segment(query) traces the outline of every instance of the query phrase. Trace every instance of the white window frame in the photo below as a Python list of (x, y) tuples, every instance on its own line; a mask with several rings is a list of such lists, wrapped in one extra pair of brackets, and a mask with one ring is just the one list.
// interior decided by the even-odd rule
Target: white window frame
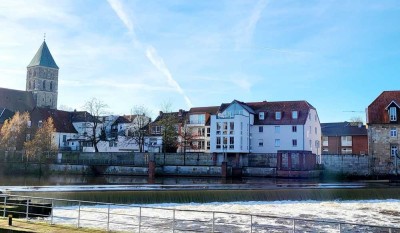
[(397, 129), (395, 128), (391, 128), (390, 132), (390, 136), (393, 137), (397, 137)]
[(397, 121), (397, 111), (396, 107), (390, 107), (389, 109), (389, 113), (390, 121)]
[(292, 119), (298, 119), (298, 111), (292, 111)]
[(276, 111), (278, 112), (275, 112), (275, 120), (281, 120), (282, 116), (280, 111)]
[(275, 147), (280, 147), (280, 139), (275, 139)]
[(264, 112), (259, 112), (259, 120), (264, 120), (265, 118)]
[(292, 127), (292, 132), (295, 133), (297, 132), (297, 127), (298, 126), (294, 125)]
[(392, 156), (396, 156), (397, 153), (398, 155), (398, 145), (391, 145), (390, 150), (391, 157)]

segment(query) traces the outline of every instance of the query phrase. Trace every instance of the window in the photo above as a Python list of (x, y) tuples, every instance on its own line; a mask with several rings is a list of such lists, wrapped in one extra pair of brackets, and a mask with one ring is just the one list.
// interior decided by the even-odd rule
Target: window
[(275, 133), (280, 133), (280, 126), (275, 126)]
[(292, 145), (293, 147), (297, 147), (297, 140), (295, 139), (292, 140)]
[(389, 112), (390, 117), (390, 121), (397, 121), (397, 116), (396, 107), (390, 107)]
[(65, 142), (67, 141), (67, 135), (63, 135), (63, 137), (62, 141)]
[(275, 139), (275, 147), (280, 147), (280, 139)]
[(259, 132), (263, 132), (263, 126), (259, 126)]
[(30, 128), (31, 128), (31, 121), (27, 121), (27, 127)]
[(226, 135), (228, 130), (228, 126), (227, 122), (223, 122), (222, 125), (223, 130), (223, 134)]
[(342, 136), (341, 139), (341, 145), (344, 146), (352, 146), (352, 137), (350, 136)]
[(311, 150), (312, 148), (312, 140), (309, 140), (309, 144)]
[(317, 134), (318, 130), (317, 132), (317, 127), (315, 127), (315, 134)]
[(352, 149), (350, 148), (342, 148), (341, 153), (344, 154), (352, 154)]
[(310, 135), (312, 132), (312, 128), (313, 127), (309, 126), (309, 131)]
[(50, 91), (52, 91), (53, 87), (53, 83), (51, 81), (50, 83)]
[(43, 123), (42, 123), (41, 119), (38, 123), (38, 127), (41, 128)]
[(207, 150), (210, 150), (210, 141), (207, 141)]
[(292, 132), (297, 132), (297, 126), (292, 126)]
[(308, 116), (309, 120), (311, 120), (311, 114), (310, 112)]
[(234, 137), (230, 137), (229, 142), (230, 146), (229, 147), (230, 149), (234, 149)]
[(230, 134), (234, 134), (234, 122), (230, 122)]
[(217, 122), (217, 129), (216, 134), (219, 135), (221, 134), (222, 122)]
[(281, 112), (275, 112), (275, 118), (276, 120), (280, 120), (281, 118)]
[(398, 146), (396, 145), (391, 145), (391, 156), (397, 156), (398, 154)]
[(152, 128), (153, 134), (157, 134), (161, 133), (161, 126), (153, 126)]
[(391, 128), (390, 132), (390, 136), (393, 137), (397, 137), (397, 129), (395, 128)]
[(218, 137), (216, 139), (216, 148), (219, 149), (221, 148), (221, 139), (222, 138)]
[(264, 120), (264, 112), (259, 112), (259, 120)]
[(203, 114), (196, 114), (194, 115), (190, 115), (189, 120), (191, 125), (192, 124), (205, 124), (205, 115)]
[(323, 136), (322, 138), (323, 146), (328, 146), (328, 137), (327, 136)]
[(260, 146), (258, 147), (263, 147), (263, 139), (259, 139), (258, 145)]
[(292, 111), (292, 119), (298, 119), (298, 112), (296, 111)]
[(45, 81), (43, 81), (43, 89), (45, 89), (46, 83), (45, 85)]
[(207, 128), (207, 137), (210, 137), (210, 128)]

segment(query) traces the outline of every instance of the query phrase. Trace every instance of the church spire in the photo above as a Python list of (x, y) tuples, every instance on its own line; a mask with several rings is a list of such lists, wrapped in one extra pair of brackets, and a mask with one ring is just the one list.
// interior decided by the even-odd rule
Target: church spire
[(37, 66), (41, 66), (51, 68), (59, 69), (59, 68), (53, 58), (49, 50), (45, 40), (45, 34), (44, 36), (44, 40), (42, 44), (37, 52), (33, 58), (28, 66), (28, 68), (30, 67)]

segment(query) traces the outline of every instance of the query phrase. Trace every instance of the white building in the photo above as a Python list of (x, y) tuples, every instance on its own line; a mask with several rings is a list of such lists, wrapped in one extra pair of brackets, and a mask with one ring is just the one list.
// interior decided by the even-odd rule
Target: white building
[(211, 144), (210, 152), (223, 153), (275, 153), (279, 150), (295, 150), (310, 151), (315, 154), (321, 154), (320, 144), (321, 132), (320, 124), (317, 112), (315, 108), (305, 101), (259, 102), (245, 103), (235, 100), (229, 104), (222, 104), (217, 115), (211, 116), (210, 146)]

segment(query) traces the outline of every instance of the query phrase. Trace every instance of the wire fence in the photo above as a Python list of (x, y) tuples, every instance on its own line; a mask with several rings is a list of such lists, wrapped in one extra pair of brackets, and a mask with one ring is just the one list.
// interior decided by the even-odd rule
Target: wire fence
[(131, 232), (244, 232), (338, 232), (381, 232), (400, 233), (400, 228), (393, 226), (377, 226), (335, 221), (327, 221), (260, 215), (211, 211), (188, 210), (173, 208), (162, 208), (145, 206), (107, 203), (60, 199), (36, 197), (13, 195), (1, 195), (0, 200), (2, 204), (0, 212), (4, 218), (10, 215), (14, 217), (26, 219), (26, 221), (39, 221), (54, 224), (72, 225), (78, 228), (95, 228), (108, 231)]

